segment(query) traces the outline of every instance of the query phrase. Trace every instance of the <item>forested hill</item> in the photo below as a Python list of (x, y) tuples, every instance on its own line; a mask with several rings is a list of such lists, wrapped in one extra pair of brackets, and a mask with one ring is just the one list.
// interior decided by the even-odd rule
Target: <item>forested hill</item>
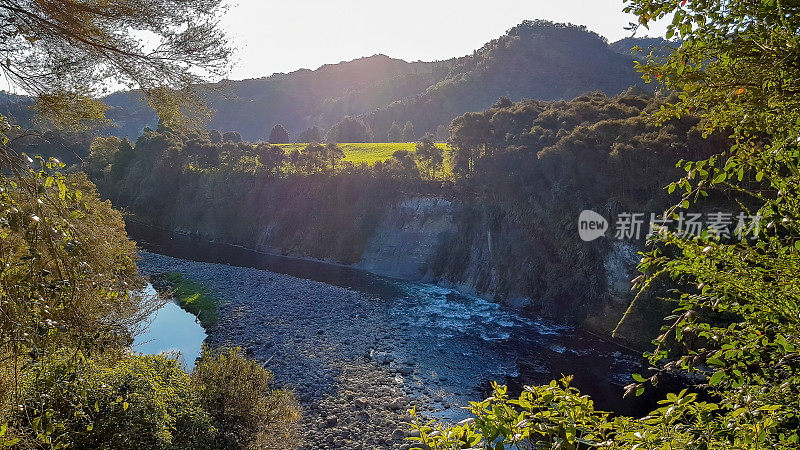
[(490, 42), (470, 56), (457, 60), (446, 77), (419, 96), (402, 100), (368, 114), (367, 120), (376, 136), (384, 135), (393, 121), (403, 123), (410, 119), (419, 132), (434, 131), (438, 125), (449, 124), (450, 120), (465, 112), (485, 110), (501, 97), (507, 97), (514, 101), (525, 99), (548, 100), (571, 99), (589, 91), (601, 91), (608, 94), (616, 94), (633, 85), (641, 84), (642, 80), (635, 70), (632, 57), (615, 52), (602, 37), (582, 27), (541, 21), (526, 21), (507, 32), (504, 36)]
[[(283, 124), (294, 141), (307, 128), (317, 125), (323, 132), (347, 116), (360, 117), (369, 126), (376, 141), (385, 141), (393, 121), (401, 126), (412, 121), (417, 137), (442, 125), (447, 126), (452, 119), (466, 112), (485, 110), (500, 98), (549, 100), (570, 99), (589, 91), (602, 91), (608, 94), (616, 94), (642, 81), (633, 66), (633, 58), (617, 44), (610, 45), (600, 36), (583, 27), (540, 21), (526, 21), (467, 56), (439, 62), (408, 62), (380, 55), (324, 66), (314, 70), (303, 70), (256, 79), (237, 81), (225, 81), (208, 86), (208, 96), (215, 113), (209, 125), (213, 129), (239, 131), (245, 140), (264, 140), (275, 123)], [(133, 91), (109, 95), (105, 100), (111, 107), (108, 115), (117, 124), (105, 133), (136, 139), (145, 127), (156, 128), (156, 115)]]
[[(245, 139), (254, 140), (265, 139), (273, 125), (280, 123), (295, 137), (309, 126), (316, 125), (324, 129), (337, 122), (346, 115), (357, 116), (399, 99), (418, 94), (443, 77), (449, 69), (450, 62), (408, 62), (383, 55), (374, 56), (323, 66), (316, 70), (303, 69), (287, 74), (282, 73), (263, 78), (238, 81), (225, 81), (209, 86), (208, 96), (215, 113), (209, 125), (210, 128), (239, 131)], [(114, 108), (108, 114), (118, 125), (115, 135), (137, 138), (145, 126), (155, 127), (157, 120), (153, 111), (137, 99), (136, 94), (125, 92), (109, 96), (105, 101)]]

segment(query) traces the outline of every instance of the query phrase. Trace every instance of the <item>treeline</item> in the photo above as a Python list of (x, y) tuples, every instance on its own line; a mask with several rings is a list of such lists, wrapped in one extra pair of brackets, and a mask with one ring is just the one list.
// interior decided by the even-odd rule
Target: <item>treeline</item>
[(207, 132), (176, 133), (166, 128), (156, 131), (148, 130), (133, 144), (129, 140), (112, 137), (97, 137), (91, 143), (88, 154), (77, 168), (87, 172), (92, 179), (104, 186), (113, 186), (131, 176), (126, 172), (131, 163), (151, 164), (163, 171), (162, 175), (175, 179), (188, 172), (251, 175), (263, 178), (280, 178), (321, 174), (333, 175), (339, 173), (347, 174), (357, 170), (395, 178), (435, 180), (445, 175), (445, 151), (435, 144), (433, 135), (425, 135), (416, 145), (414, 151), (400, 150), (394, 152), (390, 158), (371, 165), (344, 160), (345, 154), (341, 147), (333, 142), (325, 143), (311, 142), (300, 147), (294, 146), (288, 151), (283, 146), (266, 142), (254, 143), (243, 142), (238, 132), (221, 133), (215, 129)]
[(430, 139), (422, 139), (414, 152), (398, 151), (385, 161), (371, 165), (342, 161), (343, 153), (338, 145), (312, 143), (288, 152), (276, 144), (240, 142), (238, 133), (200, 132), (185, 134), (164, 129), (147, 131), (134, 143), (116, 138), (99, 138), (92, 145), (93, 151), (84, 166), (102, 193), (116, 205), (132, 212), (141, 220), (163, 228), (190, 230), (206, 237), (270, 250), (337, 260), (348, 264), (359, 261), (367, 241), (379, 224), (386, 207), (408, 195), (441, 193), (444, 154)]
[[(674, 163), (683, 158), (702, 157), (722, 148), (727, 142), (716, 134), (704, 140), (696, 117), (686, 116), (657, 128), (646, 118), (658, 110), (664, 100), (635, 89), (613, 98), (601, 93), (586, 94), (571, 101), (546, 102), (534, 101), (512, 102), (503, 98), (487, 111), (459, 116), (450, 125), (453, 170), (459, 192), (472, 193), (463, 197), (467, 207), (457, 220), (459, 231), (445, 241), (432, 265), (435, 274), (445, 279), (473, 285), (480, 292), (493, 292), (500, 298), (531, 298), (530, 310), (608, 332), (627, 306), (627, 293), (620, 299), (608, 293), (606, 260), (613, 247), (610, 239), (587, 243), (580, 240), (576, 228), (579, 211), (589, 208), (608, 218), (622, 212), (660, 213), (669, 202), (664, 186), (678, 174)], [(655, 312), (644, 317), (641, 329), (657, 330), (661, 317)], [(642, 331), (625, 336), (638, 345), (646, 344), (650, 337)], [(636, 249), (642, 242), (630, 242)]]
[[(96, 140), (85, 166), (106, 197), (145, 220), (165, 228), (191, 230), (206, 236), (270, 250), (354, 263), (360, 260), (368, 239), (372, 236), (389, 206), (413, 195), (435, 195), (455, 199), (461, 207), (455, 219), (460, 232), (444, 237), (437, 257), (430, 262), (430, 269), (436, 277), (473, 286), (477, 291), (491, 293), (500, 298), (534, 298), (528, 309), (535, 312), (609, 331), (624, 310), (627, 298), (612, 298), (607, 287), (604, 262), (612, 247), (609, 242), (582, 243), (574, 227), (578, 212), (587, 208), (609, 217), (624, 211), (659, 212), (669, 201), (662, 187), (677, 174), (676, 160), (703, 157), (726, 143), (716, 135), (704, 140), (697, 126), (699, 119), (687, 116), (656, 128), (645, 117), (657, 111), (664, 100), (634, 89), (616, 97), (594, 92), (569, 101), (547, 102), (529, 100), (515, 103), (504, 98), (486, 111), (462, 115), (450, 123), (450, 151), (445, 155), (428, 134), (417, 143), (415, 151), (398, 151), (385, 161), (370, 165), (346, 162), (337, 144), (310, 144), (288, 152), (276, 144), (242, 142), (239, 133), (199, 132), (181, 135), (166, 128), (147, 131), (133, 144), (110, 137)], [(651, 313), (647, 327), (661, 318)]]

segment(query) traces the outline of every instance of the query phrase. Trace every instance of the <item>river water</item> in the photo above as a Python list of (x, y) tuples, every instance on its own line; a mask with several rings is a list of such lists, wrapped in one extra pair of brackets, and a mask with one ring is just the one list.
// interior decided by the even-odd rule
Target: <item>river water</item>
[[(648, 393), (641, 397), (622, 398), (623, 386), (631, 382), (630, 373), (643, 371), (644, 362), (639, 354), (575, 328), (534, 317), (527, 317), (494, 303), (434, 285), (407, 282), (378, 276), (349, 267), (261, 253), (234, 246), (210, 243), (185, 236), (174, 235), (130, 224), (129, 232), (144, 250), (185, 260), (259, 269), (337, 286), (369, 296), (377, 301), (368, 326), (382, 328), (388, 351), (393, 364), (401, 362), (416, 375), (422, 390), (426, 384), (439, 386), (464, 404), (466, 400), (478, 400), (488, 392), (489, 382), (493, 380), (509, 384), (514, 390), (525, 384), (541, 384), (568, 374), (574, 375), (574, 385), (593, 398), (598, 409), (629, 415), (642, 415), (654, 407), (655, 393)], [(363, 316), (361, 311), (347, 311), (347, 306), (338, 305), (337, 317), (342, 317), (340, 327), (351, 327)], [(152, 323), (156, 333), (165, 328), (176, 329), (176, 324), (168, 322)], [(456, 419), (463, 414), (456, 411), (443, 416)], [(191, 362), (196, 353), (183, 353), (186, 360)], [(161, 342), (170, 342), (168, 333)], [(277, 368), (278, 380), (282, 372)]]
[[(184, 370), (192, 370), (194, 362), (200, 355), (202, 344), (206, 337), (206, 333), (192, 314), (185, 311), (174, 302), (167, 302), (149, 317), (145, 329), (134, 337), (133, 350), (147, 354), (159, 354), (163, 353), (175, 355), (179, 354)], [(152, 285), (148, 283), (144, 291), (144, 295), (158, 295)]]

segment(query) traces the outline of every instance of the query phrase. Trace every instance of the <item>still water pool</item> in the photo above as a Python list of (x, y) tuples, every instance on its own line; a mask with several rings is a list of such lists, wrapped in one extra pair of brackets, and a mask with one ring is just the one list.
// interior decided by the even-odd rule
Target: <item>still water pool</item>
[[(175, 302), (167, 302), (164, 306), (152, 314), (148, 320), (148, 324), (145, 330), (134, 338), (133, 349), (138, 352), (148, 354), (158, 354), (163, 353), (180, 354), (180, 359), (185, 370), (192, 370), (196, 359), (200, 356), (202, 343), (206, 337), (205, 331), (196, 320), (195, 316), (183, 310)], [(145, 289), (145, 295), (158, 295), (152, 285), (148, 284)]]

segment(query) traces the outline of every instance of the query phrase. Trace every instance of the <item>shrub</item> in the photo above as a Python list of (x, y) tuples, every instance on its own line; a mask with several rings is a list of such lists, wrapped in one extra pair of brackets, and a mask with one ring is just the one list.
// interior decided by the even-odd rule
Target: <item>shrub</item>
[(162, 355), (152, 356), (126, 355), (115, 361), (109, 357), (94, 359), (75, 358), (72, 351), (64, 350), (44, 361), (33, 370), (27, 372), (21, 387), (20, 405), (13, 414), (11, 424), (20, 441), (31, 446), (86, 448), (96, 447), (122, 449), (163, 448), (212, 448), (217, 430), (210, 415), (202, 407), (198, 388), (175, 360)]
[(246, 359), (241, 350), (237, 348), (216, 352), (205, 348), (203, 354), (197, 364), (192, 376), (196, 383), (202, 386), (201, 401), (203, 406), (220, 426), (219, 442), (224, 448), (285, 449), (295, 448), (298, 437), (296, 424), (300, 417), (298, 405), (292, 393), (274, 388), (272, 374), (255, 361)]

